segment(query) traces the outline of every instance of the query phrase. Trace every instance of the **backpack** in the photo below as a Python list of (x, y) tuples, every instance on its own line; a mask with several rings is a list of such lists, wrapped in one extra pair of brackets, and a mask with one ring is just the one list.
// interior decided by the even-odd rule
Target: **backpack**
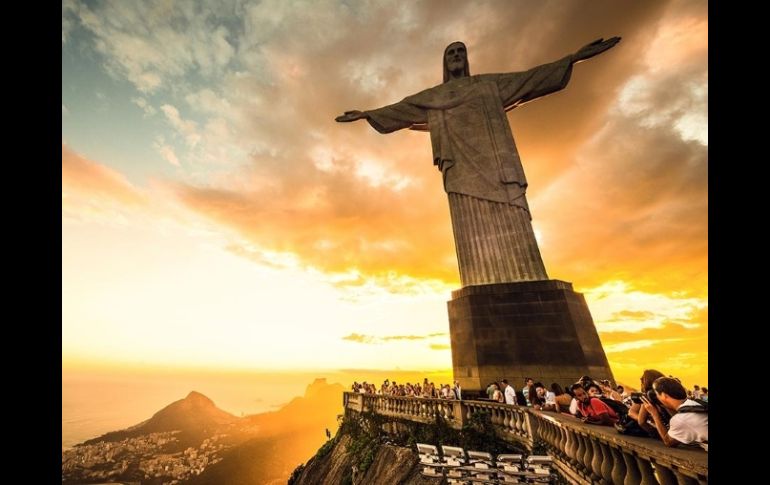
[(520, 406), (522, 406), (526, 407), (527, 405), (527, 401), (522, 391), (515, 391), (517, 404)]
[(628, 414), (629, 409), (626, 405), (619, 401), (614, 400), (610, 398), (602, 396), (598, 398), (600, 400), (606, 405), (614, 411), (617, 415), (619, 419), (624, 419)]
[(708, 402), (700, 399), (691, 399), (699, 404), (697, 406), (691, 405), (686, 406), (682, 406), (677, 409), (677, 413), (708, 413)]
[(649, 437), (649, 433), (639, 426), (638, 422), (630, 417), (628, 413), (629, 409), (625, 404), (607, 397), (600, 397), (592, 399), (599, 399), (616, 413), (619, 419), (614, 425), (617, 432), (624, 435), (630, 436)]

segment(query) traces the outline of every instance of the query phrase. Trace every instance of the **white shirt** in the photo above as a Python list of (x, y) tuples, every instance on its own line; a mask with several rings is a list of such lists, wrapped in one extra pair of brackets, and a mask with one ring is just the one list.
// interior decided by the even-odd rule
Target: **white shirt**
[(505, 396), (505, 400), (506, 404), (516, 404), (516, 394), (514, 389), (512, 386), (508, 385), (505, 390), (504, 394)]
[(578, 401), (574, 398), (572, 398), (569, 410), (571, 415), (576, 415), (578, 410)]
[[(700, 444), (708, 441), (708, 412), (688, 412), (686, 413), (678, 413), (673, 416), (670, 421), (670, 427), (668, 431), (668, 436), (684, 444)], [(696, 402), (687, 398), (679, 407), (690, 406), (701, 406)]]

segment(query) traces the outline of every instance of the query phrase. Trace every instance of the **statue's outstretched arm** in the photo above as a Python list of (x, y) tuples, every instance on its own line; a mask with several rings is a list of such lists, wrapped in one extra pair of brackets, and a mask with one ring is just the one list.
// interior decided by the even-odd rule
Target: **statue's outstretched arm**
[(366, 119), (373, 128), (380, 133), (390, 133), (401, 129), (410, 128), (415, 129), (416, 126), (420, 126), (427, 123), (427, 110), (410, 102), (405, 100), (380, 108), (364, 111), (355, 110), (347, 111), (342, 115), (335, 118), (336, 122), (349, 122), (362, 119)]
[(351, 111), (345, 111), (344, 114), (335, 118), (335, 121), (340, 122), (350, 122), (362, 119), (367, 119), (370, 117), (364, 112), (356, 110)]
[(619, 37), (612, 37), (612, 38), (605, 40), (601, 38), (584, 46), (572, 55), (572, 63), (574, 64), (586, 60), (599, 54), (615, 46), (622, 39)]

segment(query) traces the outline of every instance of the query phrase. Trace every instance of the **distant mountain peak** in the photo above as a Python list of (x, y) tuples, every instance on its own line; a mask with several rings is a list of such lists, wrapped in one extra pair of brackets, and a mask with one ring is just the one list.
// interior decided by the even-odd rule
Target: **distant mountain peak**
[(312, 383), (308, 385), (305, 391), (305, 397), (310, 398), (316, 396), (320, 392), (327, 388), (329, 385), (326, 378), (316, 378)]
[(208, 404), (214, 406), (214, 402), (209, 398), (203, 394), (197, 391), (192, 390), (184, 399), (184, 401), (191, 401), (203, 403)]

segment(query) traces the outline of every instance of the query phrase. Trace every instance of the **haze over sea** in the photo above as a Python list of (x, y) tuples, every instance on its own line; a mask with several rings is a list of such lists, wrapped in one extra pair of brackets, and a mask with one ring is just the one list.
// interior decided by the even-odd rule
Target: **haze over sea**
[(142, 422), (167, 405), (186, 396), (189, 392), (195, 390), (211, 398), (218, 407), (237, 416), (274, 411), (295, 397), (302, 396), (307, 386), (317, 378), (326, 378), (329, 383), (340, 383), (347, 387), (355, 380), (374, 382), (378, 385), (386, 378), (414, 381), (427, 377), (439, 382), (449, 382), (449, 373), (357, 370), (341, 371), (254, 372), (189, 370), (118, 370), (102, 371), (65, 369), (62, 375), (62, 450), (108, 432), (126, 428)]

